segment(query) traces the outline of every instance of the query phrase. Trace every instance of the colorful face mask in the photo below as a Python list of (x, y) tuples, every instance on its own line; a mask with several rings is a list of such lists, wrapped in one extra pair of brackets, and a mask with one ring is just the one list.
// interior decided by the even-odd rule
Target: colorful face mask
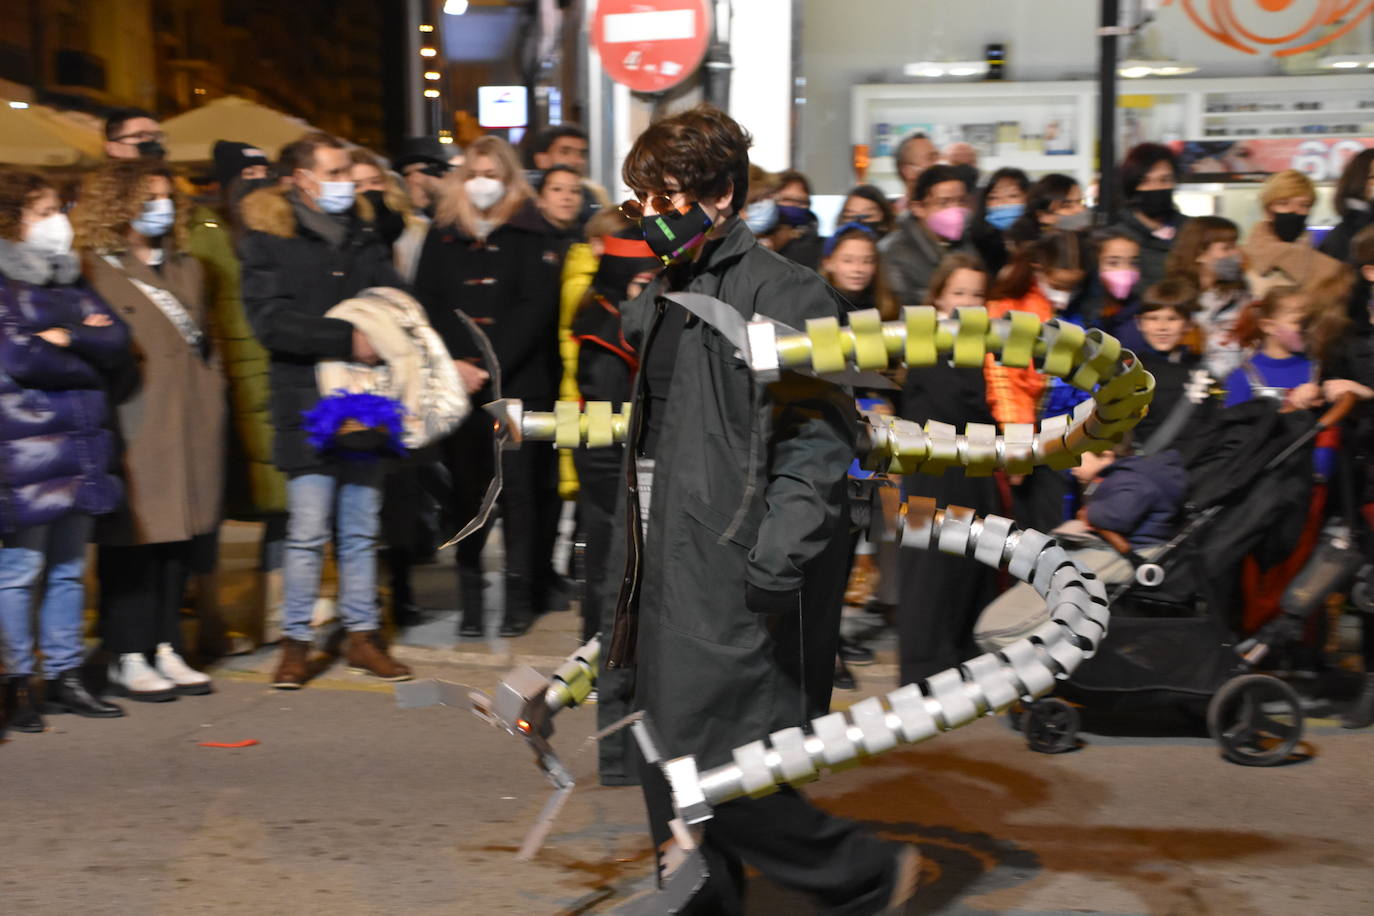
[(1140, 278), (1139, 270), (1132, 268), (1101, 270), (1100, 276), (1104, 284), (1114, 299), (1125, 300)]
[(925, 219), (926, 224), (935, 234), (948, 241), (956, 241), (963, 236), (969, 211), (961, 207), (948, 207), (937, 211)]
[(986, 221), (999, 230), (1004, 231), (1010, 228), (1024, 213), (1025, 205), (1020, 203), (993, 206), (988, 208), (986, 214)]
[(642, 223), (644, 238), (654, 253), (666, 265), (680, 262), (704, 242), (713, 222), (698, 202), (694, 202), (684, 211), (675, 211), (644, 217)]

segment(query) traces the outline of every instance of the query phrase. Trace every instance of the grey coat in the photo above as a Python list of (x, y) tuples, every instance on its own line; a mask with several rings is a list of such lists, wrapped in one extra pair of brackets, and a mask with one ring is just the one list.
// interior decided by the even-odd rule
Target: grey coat
[[(668, 756), (694, 753), (703, 767), (723, 762), (732, 748), (825, 711), (828, 707), (847, 554), (846, 476), (855, 451), (856, 415), (850, 390), (789, 373), (773, 385), (760, 384), (720, 333), (692, 317), (681, 336), (659, 440), (648, 535), (639, 552), (636, 499), (627, 499), (636, 449), (629, 449), (607, 570), (606, 595), (617, 614), (606, 660), (611, 669), (635, 664), (635, 706), (649, 712)], [(678, 288), (716, 296), (751, 318), (756, 311), (801, 329), (809, 317), (842, 317), (847, 305), (814, 273), (760, 246), (745, 225), (736, 219), (723, 238), (713, 242)], [(621, 312), (626, 337), (641, 354), (663, 317), (663, 275)], [(746, 586), (790, 609), (769, 615), (746, 607)], [(644, 417), (643, 384), (636, 387), (634, 417)]]

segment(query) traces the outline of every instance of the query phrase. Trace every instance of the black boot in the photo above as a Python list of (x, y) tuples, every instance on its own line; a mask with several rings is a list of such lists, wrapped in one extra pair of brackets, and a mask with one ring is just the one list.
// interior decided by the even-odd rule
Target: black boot
[(46, 681), (44, 711), (50, 714), (70, 712), (83, 717), (104, 718), (122, 717), (126, 714), (121, 708), (94, 695), (86, 688), (79, 669), (71, 669), (60, 674), (57, 678)]
[(1374, 725), (1374, 673), (1366, 673), (1363, 677), (1362, 688), (1356, 700), (1342, 718), (1342, 727), (1349, 729), (1357, 729), (1364, 728)]
[(484, 580), (480, 568), (472, 568), (460, 565), (458, 570), (459, 580), (459, 596), (462, 613), (459, 631), (460, 637), (471, 638), (481, 638), (484, 634), (484, 617), (483, 596)]
[(29, 675), (9, 675), (4, 678), (4, 707), (9, 729), (20, 732), (41, 733), (46, 727), (39, 708), (37, 698), (32, 689)]
[(503, 637), (518, 637), (528, 632), (533, 622), (533, 589), (530, 577), (508, 573), (505, 578), (505, 605), (503, 619), (499, 634)]

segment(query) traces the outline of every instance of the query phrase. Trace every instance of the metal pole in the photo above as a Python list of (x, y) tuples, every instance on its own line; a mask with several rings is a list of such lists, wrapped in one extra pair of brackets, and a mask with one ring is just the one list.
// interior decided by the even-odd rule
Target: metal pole
[(1118, 38), (1121, 33), (1119, 0), (1101, 0), (1099, 38), (1098, 111), (1098, 138), (1099, 188), (1098, 219), (1101, 226), (1115, 223), (1119, 206), (1119, 192), (1116, 173), (1116, 129)]
[(730, 0), (718, 0), (714, 5), (713, 38), (704, 60), (704, 94), (705, 100), (723, 111), (728, 111), (731, 77), (733, 67), (730, 48), (730, 41), (732, 10)]
[[(422, 95), (423, 83), (419, 52), (422, 36), (418, 27), (425, 22), (432, 22), (422, 8), (426, 5), (425, 0), (410, 0), (405, 5), (406, 29), (404, 75), (403, 82), (405, 94), (406, 132), (408, 136), (420, 136), (430, 134), (426, 124), (428, 117), (428, 108)], [(435, 32), (424, 36), (432, 38), (439, 33)]]

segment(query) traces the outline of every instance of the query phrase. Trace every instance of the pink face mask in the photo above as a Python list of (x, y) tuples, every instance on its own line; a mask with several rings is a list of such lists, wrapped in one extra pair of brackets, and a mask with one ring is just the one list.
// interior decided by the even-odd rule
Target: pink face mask
[(1285, 326), (1274, 329), (1273, 335), (1278, 342), (1293, 354), (1300, 354), (1306, 351), (1306, 344), (1300, 329)]
[(1131, 268), (1123, 269), (1109, 269), (1100, 271), (1101, 278), (1112, 297), (1119, 300), (1124, 300), (1140, 279), (1140, 274), (1138, 270)]
[(949, 241), (959, 240), (963, 235), (969, 211), (961, 207), (950, 207), (934, 212), (925, 219), (927, 226), (937, 235)]

